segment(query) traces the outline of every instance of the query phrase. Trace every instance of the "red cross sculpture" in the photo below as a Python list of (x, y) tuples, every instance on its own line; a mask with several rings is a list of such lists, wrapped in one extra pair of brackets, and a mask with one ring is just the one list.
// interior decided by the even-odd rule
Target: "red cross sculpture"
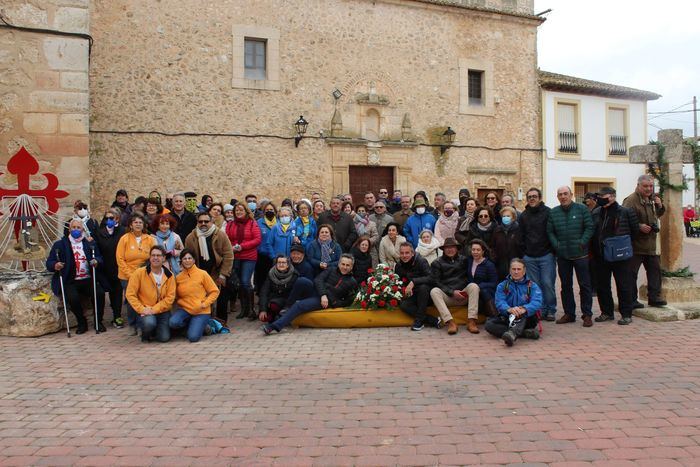
[[(22, 194), (26, 194), (32, 197), (44, 197), (47, 202), (47, 212), (54, 215), (59, 209), (59, 200), (68, 196), (68, 192), (62, 190), (58, 190), (58, 179), (53, 173), (44, 173), (43, 176), (47, 179), (47, 184), (45, 188), (38, 190), (30, 189), (30, 182), (31, 176), (39, 173), (39, 165), (36, 159), (22, 146), (19, 151), (8, 161), (7, 168), (8, 172), (17, 176), (17, 189), (7, 189), (0, 187), (0, 198), (5, 197), (16, 197)], [(0, 176), (4, 174), (0, 171)]]

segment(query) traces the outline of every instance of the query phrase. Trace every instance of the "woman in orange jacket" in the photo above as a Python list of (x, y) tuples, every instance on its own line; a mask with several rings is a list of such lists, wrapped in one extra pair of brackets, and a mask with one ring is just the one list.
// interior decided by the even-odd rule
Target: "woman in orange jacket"
[(171, 315), (169, 323), (172, 329), (179, 329), (187, 327), (187, 337), (190, 342), (198, 342), (204, 333), (204, 329), (210, 318), (210, 308), (219, 295), (219, 289), (208, 273), (198, 268), (195, 264), (195, 258), (193, 252), (185, 248), (180, 254), (180, 258), (182, 269), (176, 278), (177, 290), (177, 306)]

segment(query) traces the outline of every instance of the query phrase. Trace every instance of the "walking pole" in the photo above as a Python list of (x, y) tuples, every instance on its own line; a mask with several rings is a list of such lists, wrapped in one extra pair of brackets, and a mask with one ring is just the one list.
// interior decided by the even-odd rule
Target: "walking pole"
[[(100, 333), (99, 329), (98, 308), (97, 302), (96, 281), (96, 269), (95, 265), (92, 265), (92, 272), (93, 288), (94, 302), (95, 324), (95, 330), (96, 334)], [(94, 246), (91, 247), (92, 253), (92, 259), (95, 260), (95, 250)]]
[[(57, 271), (59, 275), (59, 277), (62, 299), (63, 303), (65, 320), (66, 324), (67, 332), (67, 337), (70, 338), (71, 336), (70, 328), (68, 318), (66, 301), (65, 296), (63, 280), (61, 271)], [(60, 259), (60, 250), (56, 248), (56, 255), (58, 262), (62, 262)]]

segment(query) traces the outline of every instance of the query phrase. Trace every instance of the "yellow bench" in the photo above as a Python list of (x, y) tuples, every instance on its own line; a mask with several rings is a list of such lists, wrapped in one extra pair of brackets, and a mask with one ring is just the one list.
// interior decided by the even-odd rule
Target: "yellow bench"
[[(336, 308), (303, 313), (292, 322), (292, 326), (297, 327), (326, 328), (354, 328), (411, 326), (413, 319), (399, 309), (389, 310), (368, 310), (341, 308)], [(467, 321), (467, 306), (458, 306), (449, 308), (457, 325), (465, 325)], [(428, 307), (428, 313), (438, 318), (439, 314), (434, 307)], [(483, 323), (487, 318), (480, 314), (478, 323)]]

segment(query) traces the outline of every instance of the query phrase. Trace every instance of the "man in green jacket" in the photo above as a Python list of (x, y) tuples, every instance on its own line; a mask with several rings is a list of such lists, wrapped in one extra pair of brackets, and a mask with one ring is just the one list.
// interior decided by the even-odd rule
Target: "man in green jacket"
[(557, 189), (557, 195), (560, 205), (551, 209), (547, 224), (547, 234), (550, 242), (556, 252), (558, 271), (561, 283), (561, 298), (565, 314), (555, 322), (559, 324), (572, 323), (576, 320), (575, 312), (576, 308), (573, 289), (573, 273), (575, 269), (580, 292), (583, 326), (588, 327), (592, 326), (592, 292), (588, 256), (588, 244), (594, 232), (593, 220), (590, 213), (585, 205), (574, 202), (571, 187), (563, 186)]
[(645, 306), (638, 301), (637, 277), (640, 267), (643, 263), (647, 274), (648, 299), (648, 305), (655, 307), (665, 306), (667, 302), (661, 299), (661, 276), (660, 257), (657, 247), (657, 235), (659, 231), (659, 217), (665, 213), (665, 208), (659, 196), (653, 193), (654, 184), (651, 175), (641, 175), (638, 179), (636, 191), (624, 199), (623, 206), (634, 210), (639, 220), (639, 232), (632, 242), (634, 256), (631, 260), (630, 265), (631, 274), (634, 282), (633, 291), (633, 308), (641, 308)]

